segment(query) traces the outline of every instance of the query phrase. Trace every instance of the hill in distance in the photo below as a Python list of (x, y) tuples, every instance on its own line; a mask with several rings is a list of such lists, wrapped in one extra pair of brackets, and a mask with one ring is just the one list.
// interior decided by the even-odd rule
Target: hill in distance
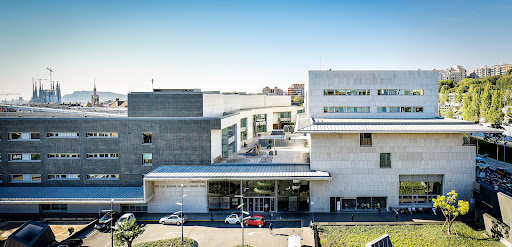
[[(71, 94), (63, 95), (62, 98), (62, 102), (77, 102), (86, 103), (91, 100), (91, 96), (93, 93), (93, 91), (76, 91)], [(96, 91), (99, 96), (100, 102), (103, 102), (109, 100), (115, 100), (117, 97), (121, 100), (127, 100), (127, 96), (128, 95), (109, 92), (104, 92)]]

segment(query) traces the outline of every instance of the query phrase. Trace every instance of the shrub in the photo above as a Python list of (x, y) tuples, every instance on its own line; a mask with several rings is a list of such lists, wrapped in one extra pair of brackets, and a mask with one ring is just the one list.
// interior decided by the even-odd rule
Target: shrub
[(160, 240), (152, 241), (136, 244), (135, 243), (134, 247), (192, 247), (194, 244), (194, 240), (190, 238), (186, 238), (186, 236), (183, 240), (183, 246), (181, 242), (181, 237), (175, 237), (177, 238), (164, 239)]

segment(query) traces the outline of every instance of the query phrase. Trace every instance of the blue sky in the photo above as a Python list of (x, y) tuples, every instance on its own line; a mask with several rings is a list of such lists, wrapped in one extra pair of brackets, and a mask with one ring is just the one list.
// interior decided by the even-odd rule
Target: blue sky
[(291, 83), (304, 83), (308, 69), (325, 69), (441, 69), (456, 64), (469, 68), (498, 63), (512, 63), (510, 20), (512, 2), (507, 0), (473, 1), (236, 1), (3, 1), (0, 5), (0, 93), (21, 93), (25, 99), (31, 97), (31, 78), (48, 78), (47, 66), (54, 70), (53, 78), (61, 83), (64, 94), (79, 90), (91, 90), (95, 77), (98, 90), (122, 93), (151, 90), (151, 79), (155, 79), (154, 88), (199, 88), (207, 90), (260, 92), (265, 85), (287, 88)]

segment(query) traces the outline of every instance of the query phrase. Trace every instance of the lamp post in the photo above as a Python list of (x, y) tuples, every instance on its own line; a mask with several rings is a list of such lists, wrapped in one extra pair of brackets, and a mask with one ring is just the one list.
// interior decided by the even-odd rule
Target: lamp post
[(241, 212), (241, 222), (240, 222), (242, 229), (242, 247), (244, 247), (244, 215), (249, 213), (244, 211), (243, 209), (244, 205), (243, 199), (243, 195), (235, 195), (235, 197), (240, 197), (241, 202), (243, 202), (236, 208), (239, 208)]
[(115, 199), (111, 198), (111, 211), (110, 215), (111, 219), (110, 221), (111, 237), (111, 245), (112, 247), (114, 246), (113, 239), (113, 226), (112, 226), (114, 218), (113, 220), (113, 204), (114, 200)]
[(184, 185), (182, 183), (181, 185), (181, 189), (182, 187), (181, 194), (181, 202), (182, 203), (178, 202), (176, 204), (181, 206), (180, 217), (181, 233), (182, 231), (181, 241), (183, 245), (183, 239), (184, 235), (183, 230), (183, 199), (186, 195), (183, 195), (183, 189)]

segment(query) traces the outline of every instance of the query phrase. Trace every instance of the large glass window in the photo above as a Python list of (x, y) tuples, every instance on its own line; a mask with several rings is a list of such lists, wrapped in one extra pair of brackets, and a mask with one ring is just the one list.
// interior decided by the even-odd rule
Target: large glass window
[(152, 133), (142, 133), (143, 139), (143, 144), (152, 144)]
[(267, 131), (266, 114), (258, 114), (253, 116), (254, 134), (256, 135), (259, 133), (265, 132)]
[(152, 153), (143, 153), (142, 156), (142, 164), (145, 165), (152, 165), (153, 161), (152, 163)]
[(378, 94), (379, 95), (423, 95), (423, 89), (381, 89), (377, 90)]
[(372, 134), (370, 133), (360, 133), (360, 146), (372, 146)]
[(271, 180), (264, 180), (256, 181), (252, 180), (250, 181), (243, 181), (244, 196), (274, 196), (275, 188), (275, 181)]
[(222, 157), (228, 157), (234, 153), (236, 153), (236, 124), (223, 129), (222, 130)]
[(390, 157), (391, 153), (380, 153), (380, 168), (391, 168), (391, 161)]
[(433, 198), (437, 196), (442, 194), (442, 175), (401, 175), (399, 178), (399, 204), (422, 204), (431, 203)]

